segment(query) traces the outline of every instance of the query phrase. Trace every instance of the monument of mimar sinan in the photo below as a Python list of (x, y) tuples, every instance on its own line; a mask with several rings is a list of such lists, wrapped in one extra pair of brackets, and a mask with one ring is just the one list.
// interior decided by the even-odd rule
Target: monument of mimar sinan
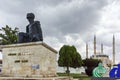
[(22, 32), (21, 31), (18, 35), (18, 43), (32, 42), (39, 41), (43, 41), (43, 37), (40, 23), (39, 21), (34, 21), (35, 15), (33, 13), (29, 13), (27, 14), (27, 18), (29, 22), (29, 23), (26, 27), (26, 33)]
[(10, 77), (51, 77), (49, 76), (54, 77), (56, 76), (56, 55), (57, 51), (43, 42), (43, 37), (40, 22), (38, 21), (34, 21), (35, 15), (33, 13), (29, 13), (27, 14), (27, 18), (29, 22), (29, 23), (26, 27), (26, 33), (22, 32), (21, 31), (18, 35), (18, 42), (17, 44), (5, 45), (2, 46), (3, 61), (2, 74)]

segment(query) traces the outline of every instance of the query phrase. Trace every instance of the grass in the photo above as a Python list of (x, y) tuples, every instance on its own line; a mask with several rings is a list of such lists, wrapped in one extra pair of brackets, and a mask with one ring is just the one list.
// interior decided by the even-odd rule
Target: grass
[[(88, 76), (75, 73), (70, 73), (70, 76), (76, 79), (83, 80), (91, 80), (89, 76), (88, 78)], [(65, 73), (57, 73), (59, 77), (60, 76), (67, 76), (67, 74)]]

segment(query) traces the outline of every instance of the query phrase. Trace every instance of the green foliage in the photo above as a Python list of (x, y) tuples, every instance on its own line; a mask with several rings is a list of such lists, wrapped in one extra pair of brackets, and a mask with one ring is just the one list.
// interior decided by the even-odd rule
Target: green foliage
[[(74, 78), (74, 79), (81, 80), (91, 80), (91, 78), (86, 75), (84, 75), (77, 73), (70, 73), (70, 76)], [(57, 73), (58, 76), (68, 76), (64, 73)]]
[(78, 68), (76, 67), (81, 67), (82, 66), (82, 62), (80, 54), (79, 54), (74, 46), (65, 45), (62, 47), (61, 48), (59, 52), (59, 56), (58, 65), (62, 67), (67, 67), (67, 71), (65, 72), (69, 73), (70, 71), (69, 72), (69, 67)]
[(75, 68), (83, 66), (82, 65), (82, 60), (81, 55), (77, 52), (73, 60), (73, 65), (71, 67)]
[(14, 28), (12, 31), (12, 27), (11, 29), (7, 24), (6, 27), (2, 27), (2, 29), (0, 29), (1, 33), (0, 34), (1, 41), (0, 44), (4, 45), (7, 44), (12, 44), (17, 42), (17, 36), (18, 28)]
[(101, 61), (102, 60), (94, 59), (84, 59), (83, 61), (83, 65), (85, 68), (86, 73), (88, 76), (92, 76), (92, 72), (94, 68), (98, 66), (98, 65)]
[(98, 63), (102, 62), (100, 61), (102, 60), (94, 59), (84, 59), (83, 62), (83, 66), (89, 66), (87, 67), (94, 66), (98, 66)]

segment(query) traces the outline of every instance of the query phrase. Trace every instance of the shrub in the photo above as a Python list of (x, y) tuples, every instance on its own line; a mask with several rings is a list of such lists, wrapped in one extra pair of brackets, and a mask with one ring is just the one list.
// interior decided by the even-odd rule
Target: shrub
[(92, 72), (94, 68), (98, 66), (98, 65), (101, 61), (102, 60), (94, 59), (84, 59), (83, 62), (83, 66), (85, 67), (85, 71), (88, 76), (92, 76)]

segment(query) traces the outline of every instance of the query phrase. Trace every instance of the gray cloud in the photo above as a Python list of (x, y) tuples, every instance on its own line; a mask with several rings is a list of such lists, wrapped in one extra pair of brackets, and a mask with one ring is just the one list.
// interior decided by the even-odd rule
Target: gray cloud
[[(70, 2), (66, 2), (58, 5), (59, 6), (54, 7), (50, 7), (48, 6), (43, 9), (44, 8), (40, 8), (40, 12), (39, 13), (45, 16), (42, 16), (40, 17), (44, 17), (43, 24), (45, 21), (45, 28), (47, 31), (47, 27), (49, 30), (49, 31), (53, 32), (54, 31), (59, 32), (64, 35), (66, 34), (75, 33), (82, 33), (86, 31), (90, 31), (94, 30), (94, 25), (96, 25), (99, 20), (100, 14), (99, 16), (99, 12), (106, 4), (106, 2), (101, 0), (99, 1), (94, 0), (90, 1), (90, 0), (81, 1), (77, 0), (74, 0)], [(47, 26), (49, 26), (49, 28), (48, 28)]]
[[(51, 0), (53, 1), (47, 0), (32, 1), (26, 0), (22, 1), (18, 0), (8, 1), (10, 0), (5, 0), (0, 3), (0, 8), (3, 15), (4, 15), (4, 12), (6, 16), (8, 15), (8, 17), (5, 17), (5, 18), (9, 19), (5, 21), (9, 21), (8, 24), (10, 23), (11, 24), (9, 25), (14, 24), (13, 26), (18, 26), (23, 32), (25, 28), (25, 26), (27, 23), (27, 21), (25, 19), (26, 13), (29, 12), (33, 12), (38, 16), (36, 16), (41, 22), (43, 29), (46, 35), (47, 33), (48, 35), (49, 36), (54, 36), (58, 35), (60, 36), (71, 33), (82, 33), (86, 31), (90, 31), (93, 30), (94, 26), (95, 25), (96, 25), (99, 20), (100, 14), (99, 16), (99, 11), (106, 5), (106, 1), (102, 0), (83, 0), (85, 1), (79, 0)], [(11, 22), (10, 21), (10, 19), (12, 19)], [(56, 33), (58, 34), (55, 34)]]

